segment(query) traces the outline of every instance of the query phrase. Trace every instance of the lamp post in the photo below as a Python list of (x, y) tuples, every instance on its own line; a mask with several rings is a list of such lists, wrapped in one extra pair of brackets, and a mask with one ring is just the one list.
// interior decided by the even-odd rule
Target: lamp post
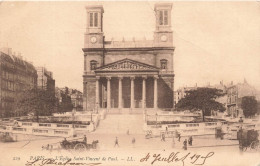
[(156, 111), (156, 113), (156, 129), (157, 127), (157, 117), (158, 115)]
[(144, 105), (145, 117), (145, 122), (147, 122), (147, 113), (146, 104), (146, 100), (144, 100)]
[(72, 113), (72, 133), (73, 137), (76, 137), (75, 132), (75, 112), (73, 108)]
[(96, 106), (96, 113), (98, 114), (99, 103), (97, 101)]
[(92, 117), (93, 109), (91, 112), (91, 123), (92, 121)]

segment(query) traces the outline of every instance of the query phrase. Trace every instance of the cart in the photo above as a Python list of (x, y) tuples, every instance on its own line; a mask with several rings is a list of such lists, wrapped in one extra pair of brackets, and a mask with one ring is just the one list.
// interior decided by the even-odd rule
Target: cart
[(15, 141), (13, 137), (14, 136), (9, 135), (11, 134), (7, 132), (3, 132), (5, 133), (0, 133), (0, 141), (3, 142), (14, 142)]
[(83, 140), (83, 138), (74, 139), (72, 140), (67, 140), (66, 137), (63, 141), (51, 144), (47, 144), (46, 146), (42, 146), (42, 150), (47, 150), (51, 151), (54, 150), (58, 150), (58, 151), (62, 149), (70, 151), (80, 151), (78, 152), (86, 151), (92, 149), (97, 149), (99, 141), (97, 140), (92, 141), (92, 143), (91, 144), (87, 144), (87, 142)]
[(92, 149), (97, 149), (98, 140), (93, 141), (91, 144), (87, 144), (85, 141), (81, 141), (75, 140), (68, 141), (65, 139), (61, 142), (60, 143), (62, 149), (70, 150), (74, 149), (76, 151), (84, 151)]
[(241, 151), (248, 151), (246, 150), (258, 151), (260, 150), (260, 146), (258, 138), (259, 135), (257, 131), (255, 130), (246, 130), (240, 129), (237, 134), (237, 135), (239, 142), (239, 147)]

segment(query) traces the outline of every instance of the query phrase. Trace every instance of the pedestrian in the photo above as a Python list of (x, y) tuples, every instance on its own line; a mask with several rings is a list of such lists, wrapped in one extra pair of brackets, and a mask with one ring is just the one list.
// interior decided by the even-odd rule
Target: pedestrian
[(134, 148), (135, 146), (135, 141), (136, 141), (134, 137), (133, 136), (132, 142)]
[(165, 141), (165, 134), (163, 134), (162, 136), (163, 138), (164, 143)]
[(192, 146), (192, 143), (193, 139), (191, 135), (188, 140), (189, 145)]
[(87, 145), (87, 139), (86, 135), (84, 135), (83, 142), (85, 142)]
[(175, 140), (173, 136), (172, 138), (172, 148), (176, 147), (175, 146)]
[(127, 135), (129, 135), (129, 128), (127, 131)]
[(180, 143), (181, 135), (178, 131), (178, 140)]
[(116, 137), (114, 148), (116, 145), (119, 147), (118, 138)]
[(186, 150), (187, 150), (187, 139), (185, 139), (185, 141), (183, 143), (183, 149)]
[(241, 116), (238, 122), (240, 123), (243, 123), (243, 120)]

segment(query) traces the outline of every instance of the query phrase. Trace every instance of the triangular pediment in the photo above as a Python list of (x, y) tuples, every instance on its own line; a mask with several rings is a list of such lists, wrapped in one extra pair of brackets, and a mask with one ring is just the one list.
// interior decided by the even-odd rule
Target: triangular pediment
[(98, 71), (144, 71), (142, 70), (149, 71), (158, 71), (159, 69), (160, 68), (151, 65), (140, 62), (134, 60), (128, 59), (127, 58), (105, 65), (100, 67), (95, 70)]

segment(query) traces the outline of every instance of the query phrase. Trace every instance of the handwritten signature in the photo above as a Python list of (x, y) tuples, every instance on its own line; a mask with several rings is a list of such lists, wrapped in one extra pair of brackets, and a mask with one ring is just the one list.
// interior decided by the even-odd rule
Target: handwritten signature
[(94, 166), (102, 164), (100, 163), (82, 163), (78, 162), (76, 163), (71, 161), (71, 159), (69, 159), (65, 161), (59, 161), (55, 159), (51, 158), (48, 158), (44, 159), (37, 159), (33, 161), (26, 161), (28, 162), (24, 165), (29, 166), (34, 166), (39, 165), (37, 166), (52, 165), (63, 165), (61, 166), (70, 165), (81, 165)]
[(190, 162), (191, 164), (198, 165), (204, 165), (207, 159), (213, 156), (214, 154), (214, 152), (210, 152), (205, 155), (196, 154), (188, 153), (182, 154), (179, 152), (172, 152), (171, 154), (165, 157), (164, 157), (160, 154), (156, 154), (150, 155), (150, 153), (148, 153), (145, 157), (140, 159), (140, 162), (151, 162), (151, 166), (152, 165), (155, 163), (161, 162), (172, 163), (179, 163), (181, 162), (183, 166), (185, 165), (185, 162)]

